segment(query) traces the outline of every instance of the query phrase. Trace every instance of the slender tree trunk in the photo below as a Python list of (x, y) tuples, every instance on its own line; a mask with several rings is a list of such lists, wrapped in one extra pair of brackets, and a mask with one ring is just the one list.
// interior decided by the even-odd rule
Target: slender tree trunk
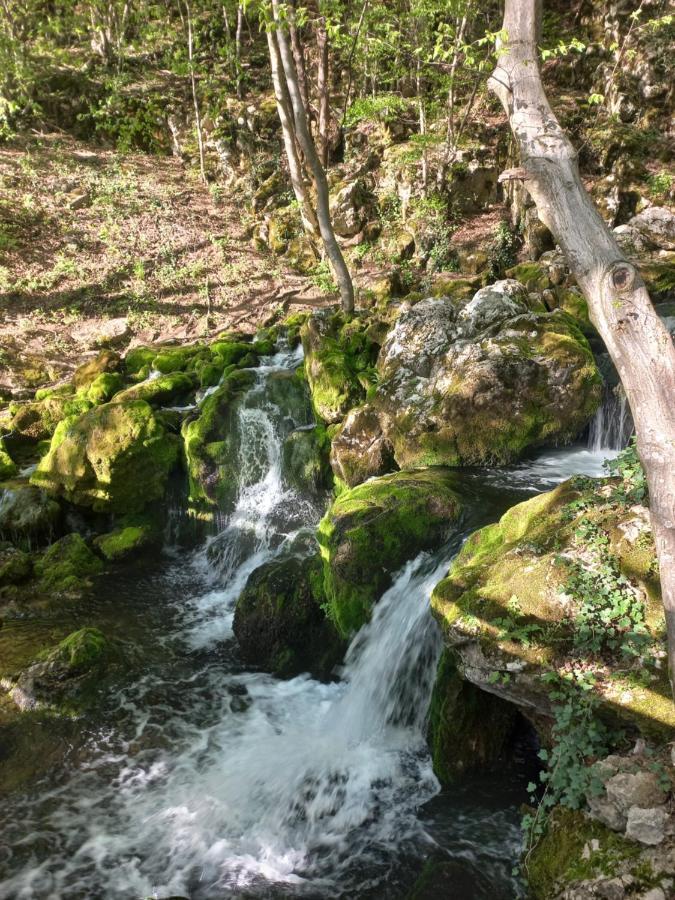
[(347, 61), (348, 81), (345, 95), (342, 119), (343, 126), (345, 121), (349, 105), (353, 81), (353, 61), (364, 20), (367, 9), (369, 4), (369, 0), (364, 0), (359, 19)]
[[(311, 118), (311, 109), (308, 82), (306, 68), (305, 56), (300, 38), (294, 16), (289, 24), (289, 31), (293, 56), (297, 73), (299, 86), (303, 103), (307, 116)], [(292, 6), (295, 10), (295, 1)]]
[(188, 0), (185, 0), (186, 16), (188, 36), (188, 56), (192, 93), (193, 103), (195, 115), (195, 124), (198, 142), (200, 170), (200, 176), (203, 183), (206, 183), (204, 144), (200, 110), (197, 92), (196, 81), (194, 69), (193, 35), (191, 9)]
[(328, 84), (329, 70), (328, 37), (324, 18), (320, 18), (317, 24), (316, 39), (318, 55), (317, 84), (319, 108), (318, 132), (319, 156), (324, 169), (328, 164), (329, 141), (328, 137), (329, 123), (329, 107)]
[(285, 77), (280, 58), (276, 32), (268, 30), (267, 35), (273, 84), (284, 145), (294, 194), (299, 205), (304, 228), (310, 235), (316, 235), (319, 229), (316, 215), (310, 201), (301, 163), (299, 156), (292, 110)]
[(340, 292), (342, 307), (346, 312), (352, 312), (354, 307), (354, 292), (350, 274), (335, 236), (330, 215), (328, 182), (309, 130), (309, 126), (298, 83), (297, 74), (287, 34), (279, 15), (279, 0), (272, 0), (272, 7), (277, 28), (276, 35), (280, 55), (292, 108), (297, 139), (313, 178), (317, 201), (317, 217), (323, 244)]
[(242, 29), (243, 29), (244, 11), (243, 4), (239, 3), (237, 9), (237, 20), (235, 38), (235, 56), (236, 78), (236, 91), (238, 99), (242, 99), (242, 80), (241, 57)]
[(591, 319), (599, 332), (618, 371), (630, 405), (636, 428), (638, 448), (649, 486), (651, 516), (660, 568), (661, 586), (667, 626), (671, 685), (675, 680), (675, 404), (675, 344), (652, 305), (643, 281), (637, 269), (625, 258), (584, 187), (579, 174), (577, 154), (561, 128), (547, 100), (540, 77), (537, 48), (541, 22), (541, 0), (506, 0), (503, 28), (507, 35), (489, 85), (503, 104), (520, 151), (522, 168), (502, 174), (502, 180), (521, 178), (537, 206), (540, 218), (550, 228), (587, 300)]

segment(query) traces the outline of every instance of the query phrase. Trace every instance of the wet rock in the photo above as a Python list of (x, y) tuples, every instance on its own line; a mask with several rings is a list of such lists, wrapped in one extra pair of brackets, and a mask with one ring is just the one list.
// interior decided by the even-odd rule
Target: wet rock
[(18, 473), (18, 466), (15, 464), (5, 446), (4, 439), (0, 436), (0, 481), (10, 478)]
[(665, 802), (666, 795), (659, 783), (657, 776), (651, 772), (640, 771), (636, 773), (618, 773), (607, 781), (606, 786), (607, 796), (621, 811), (625, 812), (631, 807), (648, 807), (657, 806)]
[(395, 473), (371, 480), (341, 494), (332, 505), (319, 525), (318, 538), (324, 563), (324, 589), (330, 616), (342, 634), (348, 637), (369, 619), (372, 607), (391, 582), (392, 573), (423, 549), (438, 545), (451, 530), (460, 513), (461, 505), (455, 489), (456, 476), (446, 469), (437, 468)]
[(633, 805), (627, 812), (626, 836), (641, 843), (649, 845), (658, 845), (664, 840), (666, 823), (668, 819), (668, 814), (664, 807), (648, 808), (641, 808)]
[(392, 448), (382, 433), (377, 412), (371, 405), (365, 405), (350, 411), (331, 443), (330, 462), (334, 472), (343, 482), (352, 487), (372, 477), (385, 474), (395, 467)]
[(317, 556), (306, 557), (290, 553), (266, 563), (251, 574), (236, 604), (233, 627), (244, 660), (280, 677), (292, 677), (303, 672), (310, 672), (321, 678), (327, 678), (342, 656), (344, 645), (335, 628), (327, 619), (320, 605), (323, 599), (321, 559)]
[(137, 511), (163, 495), (168, 475), (179, 457), (176, 439), (168, 434), (147, 403), (138, 399), (132, 402), (103, 404), (79, 417), (62, 422), (53, 437), (49, 452), (40, 462), (30, 481), (53, 494), (62, 496), (76, 505), (88, 506), (98, 511), (110, 511), (128, 514)]
[(61, 516), (60, 505), (44, 491), (36, 487), (23, 484), (17, 484), (9, 488), (0, 489), (0, 538), (6, 539), (31, 545), (51, 536), (57, 527)]
[(328, 486), (330, 481), (330, 470), (327, 459), (329, 441), (325, 431), (320, 425), (315, 427), (295, 430), (284, 440), (283, 449), (284, 475), (290, 483), (303, 492), (312, 493)]
[(646, 208), (631, 219), (628, 224), (640, 234), (647, 243), (658, 249), (669, 250), (675, 250), (675, 213), (663, 207), (652, 206)]
[(125, 524), (108, 533), (98, 536), (93, 540), (94, 545), (104, 558), (110, 561), (114, 561), (136, 555), (158, 540), (159, 536), (157, 530), (151, 521), (141, 521)]
[(0, 586), (17, 584), (27, 579), (31, 573), (32, 568), (31, 557), (26, 553), (8, 543), (4, 542), (0, 544)]
[(179, 371), (176, 371), (143, 381), (115, 394), (114, 401), (120, 403), (137, 400), (142, 400), (156, 407), (187, 400), (196, 388), (196, 376)]

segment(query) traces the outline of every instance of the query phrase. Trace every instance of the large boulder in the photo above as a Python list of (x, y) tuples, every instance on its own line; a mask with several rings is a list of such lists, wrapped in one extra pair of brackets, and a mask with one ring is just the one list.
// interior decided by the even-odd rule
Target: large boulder
[(478, 291), (470, 301), (423, 300), (401, 315), (383, 345), (377, 362), (378, 383), (371, 402), (378, 415), (382, 434), (393, 449), (395, 461), (402, 469), (425, 465), (474, 465), (511, 462), (531, 446), (569, 442), (583, 430), (600, 403), (602, 382), (587, 341), (571, 319), (564, 312), (530, 313), (526, 289), (516, 281), (503, 281)]
[(363, 210), (364, 200), (364, 189), (362, 184), (358, 179), (341, 187), (330, 199), (331, 220), (336, 234), (343, 237), (350, 237), (356, 235), (361, 229), (364, 223), (364, 214)]
[(392, 446), (383, 435), (378, 413), (371, 403), (355, 408), (349, 412), (331, 443), (330, 462), (333, 469), (338, 478), (350, 487), (357, 485), (369, 478), (385, 474), (395, 468)]
[(78, 593), (89, 586), (91, 577), (101, 573), (103, 566), (101, 560), (91, 551), (83, 538), (77, 533), (71, 533), (52, 544), (35, 562), (34, 570), (38, 580), (38, 589), (44, 593), (60, 595)]
[(322, 564), (318, 555), (309, 556), (286, 554), (257, 568), (250, 576), (237, 602), (233, 625), (242, 656), (245, 661), (281, 677), (291, 677), (306, 671), (326, 679), (343, 654), (344, 643), (322, 609)]
[(652, 661), (663, 658), (664, 616), (648, 510), (635, 502), (620, 502), (621, 486), (609, 479), (594, 481), (580, 477), (513, 507), (498, 521), (469, 536), (446, 576), (432, 593), (432, 610), (441, 626), (445, 641), (464, 680), (511, 703), (546, 735), (553, 719), (558, 677), (574, 657), (581, 660), (588, 674), (595, 677), (594, 696), (600, 714), (646, 735), (672, 736), (675, 716), (666, 669), (662, 662), (650, 667), (640, 656), (640, 646)]
[(76, 505), (91, 507), (95, 510), (129, 514), (138, 511), (148, 503), (163, 496), (169, 473), (178, 459), (177, 441), (169, 434), (146, 401), (137, 400), (125, 403), (108, 403), (95, 408), (79, 417), (64, 420), (55, 432), (49, 453), (42, 459), (31, 479), (33, 483), (56, 495), (60, 495)]
[(450, 532), (460, 513), (460, 501), (455, 490), (456, 475), (442, 467), (393, 474), (371, 480), (341, 494), (332, 505), (319, 525), (318, 535), (324, 567), (324, 591), (330, 616), (342, 634), (347, 637), (368, 621), (372, 607), (391, 583), (392, 574), (422, 550), (440, 545)]

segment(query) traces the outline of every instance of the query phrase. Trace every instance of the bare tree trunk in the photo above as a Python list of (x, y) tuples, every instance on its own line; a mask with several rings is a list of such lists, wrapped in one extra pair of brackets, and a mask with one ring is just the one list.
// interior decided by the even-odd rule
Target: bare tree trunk
[(547, 100), (540, 77), (537, 46), (541, 22), (541, 0), (506, 0), (503, 28), (507, 36), (489, 85), (503, 104), (520, 151), (522, 168), (502, 174), (502, 180), (521, 178), (537, 206), (540, 218), (550, 228), (587, 300), (592, 321), (597, 328), (618, 371), (630, 405), (637, 431), (638, 449), (649, 485), (651, 516), (660, 568), (662, 594), (666, 617), (671, 685), (675, 688), (675, 410), (675, 344), (655, 311), (638, 270), (625, 258), (584, 187), (579, 174), (577, 154), (561, 128)]
[(359, 19), (347, 61), (348, 81), (345, 95), (342, 119), (342, 124), (344, 125), (349, 105), (353, 80), (353, 61), (368, 5), (370, 0), (364, 0)]
[(200, 169), (200, 176), (203, 183), (206, 183), (205, 160), (203, 134), (200, 110), (198, 99), (195, 74), (194, 69), (193, 38), (192, 19), (190, 6), (188, 0), (185, 0), (186, 17), (188, 37), (188, 58), (192, 92), (193, 103), (195, 114), (195, 124), (198, 142)]
[[(293, 56), (298, 77), (298, 82), (304, 107), (307, 115), (311, 117), (311, 111), (309, 91), (306, 69), (305, 56), (296, 24), (294, 15), (289, 24), (289, 31), (291, 39), (291, 44)], [(292, 6), (295, 10), (295, 1)]]
[(324, 248), (339, 288), (343, 311), (352, 312), (354, 307), (354, 292), (350, 274), (335, 236), (330, 215), (328, 186), (326, 177), (309, 130), (309, 126), (298, 83), (297, 74), (287, 34), (279, 15), (279, 0), (272, 0), (272, 7), (277, 28), (276, 35), (280, 55), (292, 108), (297, 139), (313, 178), (317, 201), (317, 217)]
[(329, 115), (328, 79), (329, 72), (328, 39), (324, 17), (317, 22), (316, 39), (318, 55), (317, 84), (319, 107), (318, 134), (319, 154), (322, 165), (327, 168), (328, 162), (329, 139), (328, 141)]
[(308, 192), (303, 173), (302, 165), (299, 157), (292, 110), (285, 77), (280, 58), (276, 32), (268, 30), (267, 35), (273, 84), (284, 144), (294, 194), (299, 205), (304, 228), (310, 235), (315, 235), (319, 230), (316, 215), (310, 201)]
[(235, 56), (236, 78), (236, 91), (238, 99), (242, 99), (242, 81), (241, 58), (241, 43), (244, 13), (243, 3), (239, 3), (237, 9), (237, 21), (235, 39)]

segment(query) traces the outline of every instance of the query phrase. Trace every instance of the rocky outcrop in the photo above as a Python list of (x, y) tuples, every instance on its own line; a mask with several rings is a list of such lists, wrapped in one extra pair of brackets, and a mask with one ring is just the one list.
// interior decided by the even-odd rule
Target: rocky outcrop
[[(399, 468), (411, 468), (422, 465), (475, 465), (511, 462), (528, 449), (537, 445), (563, 443), (576, 437), (588, 422), (601, 400), (601, 379), (587, 342), (571, 318), (561, 312), (531, 312), (531, 300), (522, 284), (508, 279), (479, 290), (469, 301), (424, 300), (401, 314), (384, 342), (377, 361), (377, 382), (368, 405), (344, 425), (334, 444), (332, 456), (335, 471), (351, 483), (364, 474), (377, 474), (390, 452)], [(354, 448), (374, 448), (372, 464), (356, 469), (353, 464)]]
[[(513, 704), (545, 734), (553, 719), (552, 693), (556, 691), (556, 677), (563, 674), (570, 659), (583, 658), (586, 671), (595, 673), (594, 695), (602, 711), (633, 729), (658, 737), (673, 735), (675, 717), (664, 660), (663, 616), (655, 554), (647, 510), (642, 505), (620, 503), (617, 482), (573, 479), (553, 490), (512, 507), (499, 522), (475, 532), (465, 543), (445, 579), (439, 583), (432, 594), (432, 609), (443, 630), (444, 638), (463, 677), (476, 686)], [(636, 628), (638, 645), (653, 663), (647, 666), (639, 650), (632, 656), (623, 656), (623, 641), (628, 639)], [(602, 638), (591, 639), (583, 629), (594, 627), (594, 614), (602, 624)]]
[(0, 488), (0, 539), (8, 540), (31, 549), (53, 536), (58, 526), (61, 516), (60, 505), (44, 491), (36, 487), (17, 482), (11, 485)]
[(319, 525), (318, 536), (323, 562), (325, 600), (330, 617), (344, 636), (349, 636), (369, 620), (372, 607), (391, 582), (392, 574), (421, 550), (438, 546), (451, 531), (460, 514), (461, 504), (455, 489), (456, 476), (442, 467), (393, 474), (369, 481), (341, 494), (332, 505)]
[(641, 237), (648, 249), (675, 250), (675, 213), (669, 209), (663, 207), (651, 206), (645, 209), (629, 220), (628, 227), (637, 232)]
[(168, 476), (179, 456), (176, 439), (167, 432), (146, 401), (137, 400), (132, 402), (103, 404), (79, 417), (63, 420), (54, 434), (49, 452), (40, 462), (32, 478), (33, 483), (76, 504), (98, 510), (127, 514), (140, 510), (147, 504), (163, 496)]

